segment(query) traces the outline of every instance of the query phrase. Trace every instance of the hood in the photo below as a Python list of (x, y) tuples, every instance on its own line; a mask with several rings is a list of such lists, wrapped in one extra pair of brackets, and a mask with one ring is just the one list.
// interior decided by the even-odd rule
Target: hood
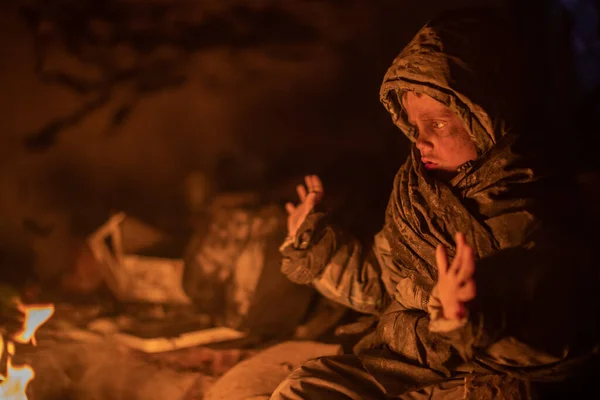
[(386, 74), (380, 92), (380, 98), (395, 123), (411, 141), (415, 141), (415, 131), (401, 105), (401, 96), (404, 91), (412, 91), (428, 95), (446, 105), (462, 118), (480, 153), (485, 153), (510, 132), (516, 131), (522, 119), (520, 114), (523, 102), (519, 72), (521, 68), (513, 27), (490, 10), (457, 10), (444, 13), (424, 26), (396, 58)]

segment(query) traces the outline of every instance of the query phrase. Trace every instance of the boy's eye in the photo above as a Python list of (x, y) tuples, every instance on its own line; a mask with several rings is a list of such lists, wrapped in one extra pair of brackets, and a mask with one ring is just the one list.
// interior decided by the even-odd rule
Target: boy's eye
[(440, 129), (444, 128), (447, 124), (446, 122), (440, 121), (433, 121), (432, 123), (432, 127), (435, 129)]

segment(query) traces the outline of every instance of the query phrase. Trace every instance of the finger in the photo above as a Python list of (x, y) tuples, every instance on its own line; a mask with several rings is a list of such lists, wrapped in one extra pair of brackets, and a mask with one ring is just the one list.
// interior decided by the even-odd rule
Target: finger
[(288, 213), (288, 214), (292, 214), (294, 212), (295, 208), (294, 204), (290, 202), (289, 202), (285, 204), (285, 208)]
[(306, 175), (305, 178), (305, 183), (309, 193), (311, 193), (313, 190), (313, 180), (312, 175)]
[(302, 207), (298, 207), (299, 211), (296, 212), (298, 213), (297, 220), (299, 225), (301, 225), (305, 220), (310, 213), (312, 209), (312, 204), (310, 204), (310, 197), (308, 197), (307, 200)]
[(475, 282), (473, 279), (469, 279), (459, 290), (457, 294), (457, 298), (462, 302), (466, 302), (471, 300), (475, 298), (476, 294), (476, 287)]
[(317, 192), (323, 193), (324, 191), (322, 182), (318, 176), (317, 175), (313, 175), (312, 178), (313, 185), (313, 189)]
[(310, 175), (305, 177), (306, 184), (308, 188), (308, 193), (307, 198), (311, 205), (313, 206), (320, 202), (323, 196), (323, 189), (322, 184), (319, 178), (315, 175)]
[(304, 202), (307, 196), (307, 191), (305, 186), (301, 184), (298, 184), (296, 188), (298, 196), (299, 196), (300, 202)]
[(317, 200), (320, 202), (324, 195), (324, 190), (322, 182), (318, 176), (314, 174), (313, 179), (314, 190), (317, 196)]
[(475, 271), (475, 264), (473, 250), (468, 244), (464, 244), (463, 247), (461, 262), (459, 269), (457, 273), (457, 278), (461, 281), (465, 281), (472, 278)]
[(317, 203), (319, 203), (319, 199), (316, 193), (314, 192), (309, 192), (306, 198), (305, 205), (306, 203), (309, 212)]
[(457, 274), (460, 268), (462, 261), (464, 242), (464, 237), (461, 232), (457, 232), (455, 236), (456, 248), (456, 252), (448, 271), (450, 273)]
[(445, 247), (441, 244), (439, 244), (436, 249), (436, 262), (438, 270), (440, 275), (442, 275), (446, 274), (448, 267), (448, 259)]

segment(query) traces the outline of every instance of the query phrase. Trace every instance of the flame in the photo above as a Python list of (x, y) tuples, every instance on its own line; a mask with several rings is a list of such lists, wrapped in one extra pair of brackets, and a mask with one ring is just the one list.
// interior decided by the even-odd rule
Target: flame
[(17, 307), (24, 315), (23, 326), (8, 340), (0, 335), (0, 359), (5, 349), (7, 354), (6, 376), (0, 376), (0, 399), (5, 400), (27, 400), (27, 396), (26, 392), (28, 384), (34, 379), (35, 375), (34, 371), (29, 365), (15, 366), (12, 363), (12, 356), (14, 356), (16, 349), (14, 342), (25, 344), (30, 343), (36, 345), (35, 334), (38, 328), (50, 318), (54, 312), (54, 305), (25, 305), (18, 302)]
[(4, 381), (0, 383), (0, 399), (7, 400), (27, 400), (26, 390), (28, 385), (35, 375), (33, 369), (29, 366), (14, 367), (10, 358), (8, 358), (7, 365), (7, 372)]
[(54, 305), (27, 305), (19, 304), (18, 309), (25, 314), (24, 324), (21, 330), (14, 334), (13, 338), (17, 343), (25, 344), (30, 342), (34, 345), (36, 344), (35, 337), (35, 333), (39, 327), (49, 319), (54, 312)]

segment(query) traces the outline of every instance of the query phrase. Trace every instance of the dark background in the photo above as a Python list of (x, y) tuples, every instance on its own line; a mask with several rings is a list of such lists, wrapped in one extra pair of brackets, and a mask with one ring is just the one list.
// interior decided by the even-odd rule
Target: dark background
[(383, 75), (394, 57), (428, 19), (447, 6), (490, 5), (512, 16), (523, 31), (531, 69), (537, 80), (543, 124), (561, 127), (551, 137), (565, 141), (565, 149), (584, 168), (596, 167), (599, 56), (598, 10), (593, 1), (576, 0), (535, 1), (357, 0), (335, 1), (269, 0), (152, 1), (130, 0), (24, 1), (4, 0), (0, 5), (0, 261), (5, 279), (27, 276), (52, 279), (71, 266), (78, 242), (106, 220), (112, 210), (121, 210), (168, 230), (186, 229), (185, 181), (193, 170), (205, 176), (205, 195), (232, 190), (257, 190), (268, 202), (294, 199), (293, 186), (308, 172), (322, 175), (330, 203), (351, 227), (368, 234), (380, 224), (393, 176), (406, 155), (408, 144), (379, 103), (378, 92)]

